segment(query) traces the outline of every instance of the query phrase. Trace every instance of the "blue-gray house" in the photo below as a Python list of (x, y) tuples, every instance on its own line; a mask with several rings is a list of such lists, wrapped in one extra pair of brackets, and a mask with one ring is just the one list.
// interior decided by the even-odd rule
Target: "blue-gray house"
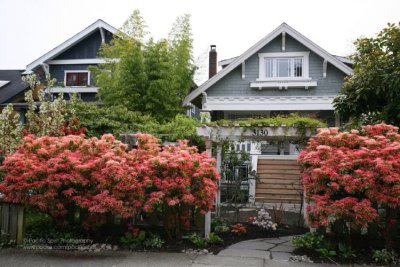
[(210, 57), (210, 73), (212, 77), (187, 96), (184, 101), (184, 105), (195, 104), (200, 105), (201, 110), (210, 111), (212, 120), (223, 119), (237, 119), (253, 117), (265, 117), (296, 112), (301, 115), (313, 116), (327, 121), (330, 126), (340, 123), (334, 115), (332, 102), (342, 85), (344, 77), (352, 74), (351, 61), (345, 58), (332, 55), (285, 23), (284, 23), (238, 57), (219, 62), (222, 69), (216, 73), (216, 59), (211, 58), (216, 55), (215, 46), (211, 46)]
[(96, 100), (96, 94), (98, 90), (87, 67), (104, 62), (104, 59), (97, 58), (98, 52), (102, 43), (108, 43), (118, 30), (100, 19), (39, 58), (27, 65), (24, 74), (35, 73), (40, 76), (44, 76), (46, 74), (50, 74), (52, 78), (56, 78), (58, 82), (56, 87), (51, 89), (51, 93), (56, 94), (62, 91), (67, 95), (71, 93), (77, 93), (80, 98), (85, 101), (91, 101)]
[[(297, 113), (301, 115), (318, 118), (325, 121), (331, 126), (339, 124), (339, 118), (334, 115), (332, 102), (342, 86), (345, 77), (352, 74), (351, 63), (348, 59), (332, 55), (285, 23), (277, 28), (238, 57), (219, 62), (221, 69), (218, 73), (215, 46), (211, 46), (209, 79), (188, 95), (184, 101), (184, 105), (197, 105), (204, 111), (210, 112), (211, 120), (226, 119), (232, 120), (255, 117), (270, 117), (280, 114)], [(235, 180), (241, 175), (248, 178), (248, 171), (252, 170), (257, 172), (257, 181), (250, 179), (241, 183), (245, 190), (248, 185), (249, 202), (260, 202), (265, 207), (270, 207), (266, 204), (296, 204), (295, 210), (301, 209), (302, 200), (301, 195), (303, 191), (299, 182), (299, 170), (296, 160), (296, 156), (301, 148), (301, 145), (291, 143), (288, 139), (280, 137), (274, 142), (265, 140), (254, 142), (249, 137), (247, 141), (233, 143), (236, 151), (243, 150), (251, 154), (251, 164), (235, 167), (234, 172)], [(235, 129), (221, 127), (215, 130), (219, 134), (227, 136), (232, 135)], [(221, 195), (224, 194), (225, 183), (230, 183), (232, 177), (221, 175)], [(217, 166), (221, 166), (221, 143), (217, 147)], [(202, 127), (205, 136), (210, 140), (213, 136), (206, 127)], [(211, 143), (208, 148), (211, 152)]]

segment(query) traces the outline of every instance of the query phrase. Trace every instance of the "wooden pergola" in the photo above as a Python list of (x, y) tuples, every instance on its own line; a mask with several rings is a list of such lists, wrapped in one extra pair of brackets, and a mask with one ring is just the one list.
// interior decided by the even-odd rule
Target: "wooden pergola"
[[(314, 135), (315, 129), (308, 127), (302, 127), (300, 128), (295, 125), (288, 126), (286, 125), (256, 125), (258, 126), (251, 125), (241, 126), (239, 124), (232, 126), (228, 125), (216, 126), (206, 126), (206, 125), (197, 128), (197, 135), (204, 137), (207, 151), (209, 157), (212, 157), (212, 147), (216, 145), (216, 167), (218, 172), (221, 173), (222, 153), (222, 143), (226, 141), (235, 141), (239, 142), (248, 141), (261, 141), (276, 142), (278, 143), (287, 141), (295, 143), (298, 142), (302, 142), (308, 139)], [(205, 217), (205, 236), (208, 237), (211, 229), (211, 212), (208, 212)], [(216, 211), (219, 213), (221, 202), (221, 198), (220, 181), (216, 199)], [(253, 181), (254, 185), (250, 187), (250, 194), (253, 193), (251, 187), (255, 192), (255, 181)], [(254, 161), (252, 166), (255, 166)]]

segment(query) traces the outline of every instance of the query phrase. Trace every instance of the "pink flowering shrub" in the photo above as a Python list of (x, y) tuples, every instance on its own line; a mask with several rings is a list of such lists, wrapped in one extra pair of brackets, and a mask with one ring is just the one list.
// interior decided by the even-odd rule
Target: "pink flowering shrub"
[(159, 211), (164, 222), (164, 227), (169, 238), (180, 237), (183, 230), (188, 230), (189, 226), (189, 213), (190, 207), (194, 207), (201, 213), (205, 213), (212, 208), (217, 190), (217, 181), (219, 177), (215, 167), (215, 159), (208, 157), (206, 152), (199, 154), (196, 147), (189, 147), (187, 141), (180, 141), (178, 146), (166, 146), (161, 150), (156, 138), (147, 134), (137, 134), (137, 149), (130, 150), (129, 154), (132, 160), (140, 163), (141, 176), (143, 177), (143, 183), (146, 193), (146, 198), (143, 207), (144, 211), (148, 212)]
[[(83, 222), (88, 228), (95, 223), (99, 224), (104, 223), (104, 214), (114, 214), (126, 218), (135, 216), (141, 210), (148, 212), (162, 210), (168, 219), (173, 221), (172, 226), (165, 222), (165, 227), (175, 227), (188, 226), (188, 208), (192, 207), (202, 212), (206, 212), (211, 209), (216, 192), (218, 175), (214, 166), (216, 161), (207, 157), (206, 153), (199, 154), (196, 148), (188, 146), (186, 141), (181, 141), (179, 146), (166, 146), (162, 150), (155, 137), (145, 134), (137, 134), (137, 148), (126, 153), (126, 145), (114, 139), (113, 135), (104, 135), (101, 139), (72, 135), (56, 137), (37, 137), (30, 135), (24, 137), (16, 152), (7, 156), (1, 168), (5, 178), (0, 182), (0, 190), (4, 195), (4, 200), (36, 207), (57, 219), (64, 220), (73, 207), (78, 207), (86, 217)], [(168, 218), (171, 214), (174, 218)]]
[(9, 155), (4, 161), (1, 169), (5, 174), (4, 179), (0, 184), (0, 192), (4, 193), (4, 200), (36, 207), (58, 219), (65, 218), (71, 207), (77, 206), (88, 211), (89, 215), (112, 213), (127, 217), (131, 216), (142, 203), (144, 192), (138, 179), (128, 166), (124, 166), (126, 159), (125, 145), (115, 140), (113, 136), (105, 135), (100, 140), (96, 138), (86, 139), (82, 136), (70, 135), (59, 137), (37, 137), (29, 135), (23, 139), (21, 144), (15, 153)]
[[(332, 225), (336, 221), (343, 221), (351, 228), (367, 227), (369, 223), (380, 220), (377, 208), (396, 209), (400, 207), (400, 136), (398, 132), (398, 127), (384, 124), (364, 126), (361, 131), (353, 130), (349, 132), (339, 132), (337, 128), (321, 129), (317, 135), (310, 140), (305, 150), (300, 153), (298, 161), (302, 168), (301, 175), (307, 200), (313, 202), (308, 211), (308, 217), (311, 225), (315, 227)], [(385, 220), (389, 220), (386, 215)]]

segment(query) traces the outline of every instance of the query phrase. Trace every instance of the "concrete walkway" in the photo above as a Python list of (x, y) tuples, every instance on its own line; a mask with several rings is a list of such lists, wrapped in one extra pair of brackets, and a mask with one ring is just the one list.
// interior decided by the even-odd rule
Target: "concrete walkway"
[(178, 267), (182, 266), (197, 267), (276, 267), (310, 267), (335, 266), (330, 264), (317, 264), (309, 262), (293, 262), (289, 261), (295, 248), (291, 243), (292, 236), (285, 237), (257, 239), (244, 241), (234, 244), (223, 250), (217, 255), (182, 253), (170, 253), (115, 251), (88, 252), (72, 251), (35, 250), (13, 249), (0, 249), (0, 266), (10, 266), (17, 267), (21, 266), (38, 267), (70, 267), (128, 267), (132, 266), (139, 267), (154, 267), (158, 266), (163, 267)]
[[(21, 266), (38, 267), (125, 267), (159, 267), (178, 267), (182, 266), (197, 267), (263, 267), (267, 266), (272, 267), (303, 267), (310, 266), (309, 263), (297, 263), (273, 260), (257, 257), (237, 256), (209, 255), (197, 255), (182, 253), (166, 253), (144, 252), (110, 251), (97, 253), (58, 251), (42, 251), (15, 249), (0, 249), (0, 266), (8, 266), (17, 267)], [(312, 267), (326, 266), (327, 265), (312, 264)]]
[(266, 260), (289, 261), (295, 248), (291, 242), (292, 236), (287, 236), (283, 237), (273, 238), (268, 238), (252, 240), (243, 241), (232, 245), (225, 249), (221, 251), (218, 255), (223, 256), (228, 256), (251, 257), (260, 258)]
[(8, 249), (4, 250), (0, 250), (0, 266), (8, 266), (17, 267), (21, 266), (38, 267), (126, 267), (130, 266), (139, 267), (151, 267), (155, 266), (166, 267), (178, 267), (182, 266), (199, 267), (204, 267), (219, 266), (223, 267), (227, 266), (232, 267), (262, 267), (266, 266), (277, 267), (297, 267), (310, 266), (305, 263), (294, 263), (264, 259), (257, 257), (226, 256), (216, 255), (198, 255), (182, 253), (167, 253), (145, 252), (116, 252), (110, 251), (97, 253), (58, 251), (40, 251), (16, 249)]

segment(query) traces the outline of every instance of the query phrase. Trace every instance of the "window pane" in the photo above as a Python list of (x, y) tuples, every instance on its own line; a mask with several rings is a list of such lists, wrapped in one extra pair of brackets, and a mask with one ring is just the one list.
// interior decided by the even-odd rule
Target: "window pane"
[(277, 77), (290, 77), (290, 59), (277, 59)]
[(66, 86), (87, 86), (88, 84), (88, 73), (86, 72), (82, 72), (77, 73), (67, 73), (66, 76)]
[(294, 61), (294, 77), (302, 77), (302, 66), (303, 62), (302, 58), (295, 58)]
[(88, 85), (88, 73), (79, 73), (80, 79), (80, 84), (81, 86), (85, 86)]
[(266, 77), (270, 78), (273, 77), (273, 60), (269, 58), (267, 58), (266, 61)]
[(67, 85), (66, 83), (67, 86), (72, 86), (76, 83), (77, 77), (77, 75), (73, 73), (68, 73), (67, 76), (66, 81)]

